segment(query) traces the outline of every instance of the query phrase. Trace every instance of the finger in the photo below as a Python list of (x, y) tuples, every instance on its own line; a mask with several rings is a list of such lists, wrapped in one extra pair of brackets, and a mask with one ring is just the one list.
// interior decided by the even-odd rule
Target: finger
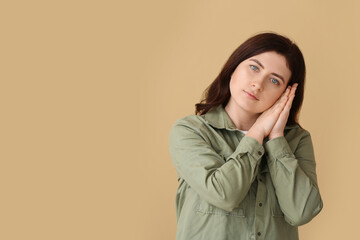
[(295, 83), (291, 86), (294, 87), (298, 87), (298, 83)]
[(295, 95), (293, 94), (292, 96), (291, 94), (283, 110), (283, 112), (285, 112), (289, 113), (292, 105), (293, 100)]
[(275, 110), (279, 115), (283, 109), (285, 105), (288, 100), (288, 97), (290, 93), (292, 87), (288, 86), (283, 93), (279, 98), (268, 110), (269, 111)]
[(293, 101), (295, 96), (296, 86), (294, 87), (292, 87), (291, 92), (289, 96), (288, 100), (285, 106), (283, 111), (285, 111), (290, 112), (290, 111), (292, 104)]
[(282, 109), (288, 100), (289, 94), (290, 96), (291, 89), (289, 86), (282, 95), (274, 105), (274, 107), (280, 107)]
[(289, 94), (291, 90), (291, 86), (288, 86), (283, 93), (282, 96), (286, 95), (290, 95)]
[(286, 104), (279, 115), (278, 122), (283, 122), (283, 124), (286, 124), (287, 120), (289, 116), (290, 111), (292, 103), (292, 99), (291, 98), (293, 97), (290, 97), (288, 101), (287, 100)]
[(288, 102), (290, 102), (290, 106), (291, 105), (295, 96), (295, 92), (297, 88), (297, 84), (294, 84), (291, 88), (291, 90), (289, 94), (289, 97)]
[(289, 97), (295, 95), (295, 92), (297, 88), (298, 84), (296, 83), (294, 84), (292, 85), (294, 86), (288, 86), (286, 90), (283, 95), (284, 97), (286, 94), (288, 98), (286, 99), (289, 100)]
[(292, 95), (294, 95), (298, 85), (296, 82), (295, 84), (293, 84), (292, 88), (291, 86), (291, 90), (289, 94), (290, 95), (294, 94)]
[(297, 85), (296, 82), (292, 87), (290, 86), (289, 85), (285, 91), (282, 96), (276, 104), (274, 104), (274, 109), (276, 109), (278, 111), (283, 112), (286, 107), (289, 109), (291, 108), (292, 102), (294, 98)]
[(288, 87), (284, 92), (274, 104), (273, 106), (275, 106), (280, 103), (284, 103), (286, 102), (290, 92), (290, 87)]

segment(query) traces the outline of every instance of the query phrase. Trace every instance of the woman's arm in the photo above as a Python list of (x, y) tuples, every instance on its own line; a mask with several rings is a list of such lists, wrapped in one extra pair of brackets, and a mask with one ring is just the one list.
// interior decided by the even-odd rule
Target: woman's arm
[(169, 144), (171, 157), (179, 177), (183, 178), (202, 199), (215, 206), (227, 211), (231, 211), (238, 206), (245, 197), (249, 189), (257, 174), (260, 161), (264, 153), (264, 148), (256, 140), (246, 136), (243, 137), (234, 152), (227, 158), (225, 163), (223, 157), (218, 154), (200, 134), (205, 129), (200, 129), (201, 125), (195, 127), (183, 120), (178, 120), (171, 129), (170, 133)]
[(313, 147), (310, 134), (305, 130), (294, 153), (292, 151), (285, 137), (279, 137), (272, 139), (265, 143), (265, 149), (268, 156), (268, 164), (272, 181), (274, 186), (277, 198), (281, 209), (285, 216), (285, 220), (290, 224), (294, 226), (298, 226), (308, 222), (320, 212), (323, 206), (317, 183), (316, 170)]
[(297, 83), (288, 88), (277, 102), (260, 116), (247, 134), (261, 143), (264, 137), (268, 136), (270, 140), (265, 143), (265, 149), (268, 156), (267, 158), (271, 176), (280, 207), (285, 216), (285, 220), (291, 225), (296, 226), (304, 224), (310, 221), (313, 217), (319, 213), (323, 206), (320, 194), (317, 186), (314, 155), (312, 141), (309, 133), (305, 131), (301, 132), (302, 136), (293, 153), (287, 141), (284, 136), (284, 130), (295, 94)]

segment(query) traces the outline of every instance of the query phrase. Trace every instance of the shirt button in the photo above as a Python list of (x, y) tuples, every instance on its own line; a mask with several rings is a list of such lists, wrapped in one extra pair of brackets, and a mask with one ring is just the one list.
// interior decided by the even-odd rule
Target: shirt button
[(259, 206), (262, 207), (262, 203), (259, 203)]
[(260, 236), (261, 236), (261, 232), (258, 232), (257, 235)]
[(258, 155), (261, 155), (263, 153), (260, 151), (258, 151)]

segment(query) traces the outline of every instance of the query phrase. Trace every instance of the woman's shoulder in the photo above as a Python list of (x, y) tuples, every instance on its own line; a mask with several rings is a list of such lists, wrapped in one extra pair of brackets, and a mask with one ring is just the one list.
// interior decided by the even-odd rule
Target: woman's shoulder
[(172, 128), (177, 127), (182, 127), (180, 126), (196, 129), (203, 127), (206, 123), (205, 118), (204, 120), (204, 115), (188, 115), (184, 117), (178, 119), (173, 123)]
[(287, 138), (296, 137), (301, 137), (310, 136), (310, 132), (309, 131), (298, 124), (293, 124), (291, 125), (287, 125), (284, 130), (284, 134)]
[(189, 115), (184, 117), (183, 117), (176, 120), (172, 126), (169, 133), (170, 145), (179, 144), (183, 144), (183, 141), (195, 138), (203, 138), (208, 132), (205, 127), (206, 123), (203, 117), (202, 116), (194, 115)]

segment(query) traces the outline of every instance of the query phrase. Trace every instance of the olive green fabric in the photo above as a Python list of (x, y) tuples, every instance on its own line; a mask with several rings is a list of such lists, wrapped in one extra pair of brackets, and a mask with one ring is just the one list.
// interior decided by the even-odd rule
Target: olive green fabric
[(236, 128), (221, 104), (206, 114), (200, 116), (192, 115), (177, 120), (171, 129), (169, 139), (170, 154), (178, 176), (179, 185), (175, 199), (177, 222), (176, 240), (219, 240), (262, 239), (287, 240), (298, 239), (298, 226), (307, 223), (320, 212), (323, 206), (317, 183), (316, 166), (311, 138), (309, 132), (297, 126), (286, 126), (284, 136), (269, 140), (265, 139), (262, 145)]

